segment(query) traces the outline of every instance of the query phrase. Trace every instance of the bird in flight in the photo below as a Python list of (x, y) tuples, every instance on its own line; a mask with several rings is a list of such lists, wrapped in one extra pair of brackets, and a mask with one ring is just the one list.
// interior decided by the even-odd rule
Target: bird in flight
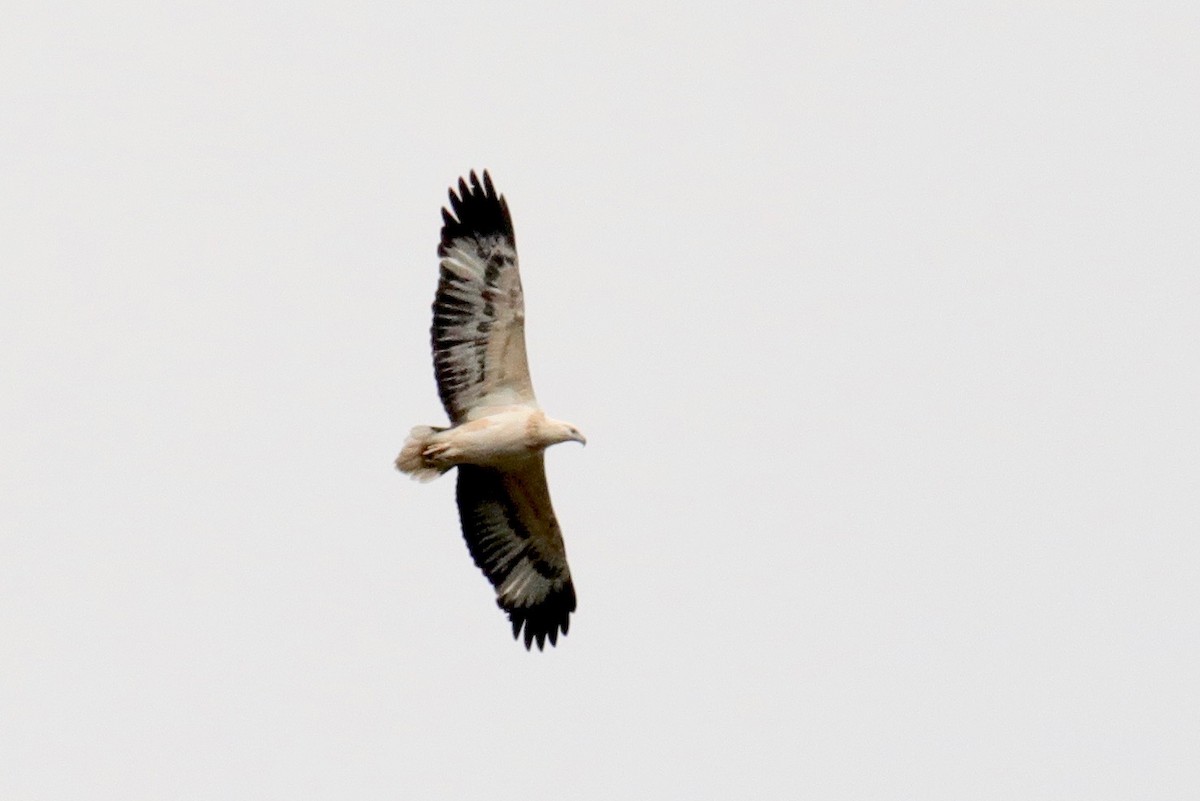
[(587, 440), (574, 425), (547, 417), (536, 402), (529, 373), (524, 338), (524, 304), (511, 218), (505, 198), (497, 193), (486, 170), (481, 184), (475, 172), (449, 191), (450, 209), (442, 208), (439, 285), (433, 305), (432, 350), (439, 395), (452, 424), (448, 427), (418, 426), (412, 429), (395, 463), (398, 470), (424, 482), (457, 467), (457, 502), (463, 535), (474, 561), (495, 588), (498, 605), (508, 614), (515, 639), (523, 635), (527, 650), (535, 640), (540, 651), (547, 639), (555, 646), (559, 633), (566, 635), (577, 602), (560, 529), (553, 510), (544, 469), (544, 449), (559, 442)]

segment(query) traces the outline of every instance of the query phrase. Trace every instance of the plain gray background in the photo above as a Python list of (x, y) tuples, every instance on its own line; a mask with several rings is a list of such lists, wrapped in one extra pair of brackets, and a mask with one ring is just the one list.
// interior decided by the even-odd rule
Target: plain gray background
[[(1193, 3), (423, 4), (22, 3), (0, 25), (0, 367), (0, 796), (7, 799), (427, 799), (455, 798), (1182, 799), (1200, 795), (1200, 426), (1199, 89), (1200, 17)], [(551, 652), (529, 654), (516, 643), (460, 538), (451, 479), (413, 485), (390, 467), (410, 425), (442, 422), (427, 349), (440, 207), (458, 175), (487, 166), (511, 204), (524, 272), (533, 381), (548, 412), (580, 424), (591, 444), (553, 449), (547, 465), (581, 600), (568, 638)]]

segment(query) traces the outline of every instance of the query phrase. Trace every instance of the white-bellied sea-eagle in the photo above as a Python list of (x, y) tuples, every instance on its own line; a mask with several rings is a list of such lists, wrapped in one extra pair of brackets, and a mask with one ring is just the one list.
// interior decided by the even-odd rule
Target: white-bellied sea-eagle
[(439, 285), (433, 306), (432, 349), (438, 392), (451, 422), (450, 428), (414, 427), (395, 462), (400, 471), (425, 482), (457, 467), (457, 499), (463, 535), (475, 563), (494, 586), (499, 606), (510, 616), (514, 638), (524, 633), (524, 646), (556, 644), (559, 633), (566, 634), (577, 603), (561, 533), (551, 504), (542, 455), (547, 446), (566, 441), (587, 442), (576, 426), (547, 417), (536, 402), (529, 373), (524, 340), (524, 305), (511, 217), (504, 197), (497, 194), (486, 170), (481, 184), (474, 171), (449, 192), (451, 210), (442, 209)]

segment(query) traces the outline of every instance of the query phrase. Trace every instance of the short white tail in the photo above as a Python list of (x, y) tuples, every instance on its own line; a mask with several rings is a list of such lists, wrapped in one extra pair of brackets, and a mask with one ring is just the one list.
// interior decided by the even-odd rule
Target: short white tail
[(411, 431), (395, 463), (397, 469), (402, 472), (421, 482), (428, 482), (438, 477), (445, 471), (431, 465), (425, 458), (425, 451), (432, 436), (443, 430), (429, 426), (416, 426)]

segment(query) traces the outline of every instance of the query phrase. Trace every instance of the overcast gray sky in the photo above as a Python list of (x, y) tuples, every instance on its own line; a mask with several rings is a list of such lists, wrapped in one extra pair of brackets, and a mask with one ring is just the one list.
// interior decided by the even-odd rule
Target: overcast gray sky
[[(437, 799), (455, 798), (1176, 799), (1200, 797), (1200, 233), (1199, 15), (1193, 3), (562, 4), (106, 3), (25, 4), (0, 26), (0, 369), (0, 797), (7, 799)], [(553, 449), (547, 467), (580, 598), (570, 635), (555, 650), (529, 654), (516, 642), (460, 538), (451, 479), (414, 485), (390, 466), (410, 425), (442, 422), (427, 345), (441, 203), (460, 173), (488, 167), (514, 213), (527, 300), (529, 354), (540, 402), (587, 432), (590, 446)]]

